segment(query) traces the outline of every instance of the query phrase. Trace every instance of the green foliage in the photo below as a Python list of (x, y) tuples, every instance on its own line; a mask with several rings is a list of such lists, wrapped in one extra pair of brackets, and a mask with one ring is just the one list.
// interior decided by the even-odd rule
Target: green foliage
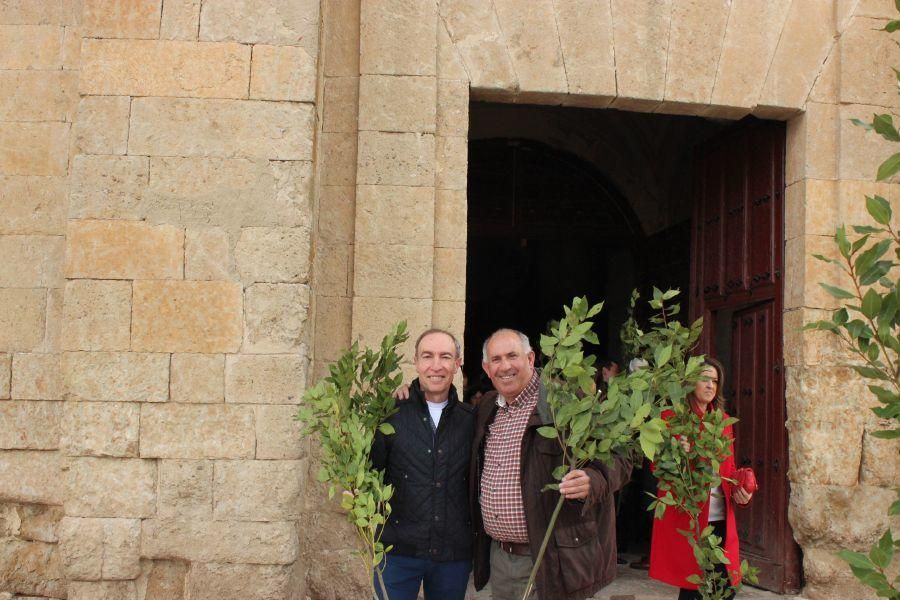
[[(393, 493), (392, 486), (384, 483), (382, 472), (373, 468), (370, 456), (376, 429), (387, 435), (394, 433), (392, 427), (384, 421), (397, 410), (392, 392), (402, 383), (397, 347), (408, 339), (405, 322), (401, 322), (383, 339), (379, 350), (361, 349), (357, 342), (331, 366), (329, 375), (304, 394), (304, 401), (295, 418), (305, 424), (305, 434), (316, 434), (321, 449), (319, 481), (327, 484), (330, 499), (340, 490), (342, 508), (347, 511), (347, 518), (355, 527), (364, 547), (360, 551), (368, 569), (374, 568), (380, 580), (379, 564), (390, 549), (380, 542), (381, 529), (390, 513), (390, 499)], [(388, 597), (382, 588), (383, 597)]]

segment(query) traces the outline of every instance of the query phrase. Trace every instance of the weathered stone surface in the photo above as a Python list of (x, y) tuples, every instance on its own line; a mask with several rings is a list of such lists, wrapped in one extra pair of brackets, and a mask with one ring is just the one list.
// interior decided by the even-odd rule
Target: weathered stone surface
[[(128, 131), (128, 121), (131, 103), (131, 98), (124, 96), (102, 96), (98, 97), (83, 97), (80, 101), (73, 129), (73, 154), (124, 154), (126, 150)], [(146, 159), (143, 163), (146, 171)]]
[(43, 351), (53, 353), (59, 352), (61, 348), (60, 341), (61, 337), (62, 311), (64, 303), (64, 290), (59, 288), (50, 288), (47, 294), (46, 319), (46, 325), (43, 345), (42, 347)]
[(786, 145), (794, 150), (787, 153), (785, 165), (785, 183), (789, 185), (803, 178), (809, 178), (826, 180), (838, 178), (838, 137), (840, 133), (839, 107), (831, 104), (819, 104), (810, 102), (806, 106), (806, 112), (788, 123)]
[[(436, 27), (436, 3), (426, 0), (360, 0), (360, 74), (412, 75), (435, 75)], [(396, 40), (404, 40), (401, 45)]]
[(466, 291), (466, 249), (434, 248), (434, 276), (433, 299), (438, 300), (446, 300), (465, 301)]
[(197, 156), (240, 157), (285, 160), (312, 160), (313, 106), (307, 104), (225, 100), (162, 98), (135, 98), (132, 102), (131, 128), (128, 145), (128, 154), (138, 154), (168, 156)]
[[(863, 433), (863, 421), (861, 415), (851, 415), (837, 422), (820, 419), (805, 418), (801, 420), (788, 420), (786, 426), (789, 433), (790, 447), (790, 466), (789, 477), (792, 483), (802, 483), (849, 486), (856, 486), (859, 474)], [(840, 448), (840, 452), (832, 452), (831, 448)]]
[(156, 462), (150, 460), (110, 458), (81, 457), (70, 459), (68, 473), (68, 493), (65, 503), (67, 515), (71, 516), (147, 518), (156, 514)]
[(68, 592), (68, 600), (136, 600), (136, 590), (134, 581), (73, 581), (69, 583)]
[(137, 457), (139, 448), (139, 435), (140, 406), (135, 403), (103, 402), (70, 402), (65, 402), (65, 423), (60, 442), (63, 452), (70, 456), (123, 457)]
[(861, 485), (852, 487), (817, 485), (793, 484), (790, 498), (789, 515), (795, 538), (801, 545), (827, 543), (842, 547), (859, 548), (868, 547), (880, 537), (889, 524), (886, 508), (895, 498), (895, 493), (890, 489)]
[[(812, 598), (840, 598), (848, 600), (866, 600), (871, 598), (871, 588), (865, 587), (855, 578), (845, 562), (837, 556), (838, 548), (834, 546), (828, 547), (813, 547), (806, 545), (803, 549), (803, 571), (805, 583), (803, 590), (804, 596)], [(859, 548), (868, 552), (870, 548)]]
[(437, 107), (435, 132), (440, 136), (467, 136), (469, 127), (469, 85), (467, 81), (439, 79), (437, 85)]
[(32, 351), (40, 349), (44, 337), (45, 311), (47, 295), (46, 289), (19, 289), (0, 289), (0, 351)]
[(838, 183), (830, 180), (803, 179), (787, 187), (785, 191), (785, 239), (793, 239), (803, 234), (822, 235), (833, 234), (836, 226), (837, 192)]
[(278, 284), (258, 283), (245, 288), (245, 320), (244, 339), (242, 348), (243, 352), (266, 354), (289, 353), (299, 351), (306, 336), (306, 322), (310, 298), (308, 285), (298, 284)]
[(221, 228), (204, 228), (200, 229), (187, 229), (185, 233), (185, 279), (202, 280), (223, 280), (236, 279), (236, 269), (231, 249), (231, 244), (227, 232)]
[(24, 450), (0, 452), (0, 499), (43, 504), (61, 504), (64, 498), (61, 471), (63, 465), (59, 453), (55, 451), (43, 451)]
[(351, 317), (351, 302), (349, 298), (339, 297), (328, 297), (318, 296), (316, 302), (316, 313), (315, 357), (320, 360), (336, 360), (351, 343), (350, 333)]
[(302, 507), (301, 495), (305, 477), (305, 460), (261, 460), (259, 461), (221, 461), (216, 463), (214, 479), (214, 519), (219, 520), (266, 521), (295, 519), (299, 517)]
[(309, 102), (315, 102), (316, 86), (316, 58), (302, 47), (257, 45), (253, 47), (250, 87), (250, 97), (258, 99)]
[(269, 228), (250, 227), (242, 229), (234, 251), (237, 269), (244, 283), (268, 282), (277, 283), (304, 283), (308, 281), (310, 256), (310, 231), (305, 228), (289, 228), (285, 227)]
[(225, 370), (225, 401), (229, 403), (280, 404), (298, 404), (301, 400), (303, 391), (306, 385), (306, 373), (309, 363), (302, 353), (287, 355), (228, 355)]
[(295, 524), (290, 522), (236, 522), (150, 519), (142, 521), (141, 555), (150, 558), (180, 558), (193, 561), (259, 564), (291, 564), (298, 556), (298, 539)]
[(839, 303), (818, 284), (822, 282), (828, 282), (843, 288), (850, 285), (849, 277), (840, 270), (837, 265), (826, 263), (813, 257), (813, 254), (835, 257), (839, 255), (832, 238), (823, 236), (800, 236), (785, 243), (785, 307), (789, 309), (803, 306), (809, 308), (837, 308)]
[(554, 0), (554, 6), (569, 93), (613, 98), (616, 93), (616, 76), (613, 37), (613, 26), (610, 3), (604, 2), (597, 2), (593, 0)]
[(8, 69), (12, 70), (23, 69), (53, 70), (61, 67), (62, 55), (63, 28), (49, 25), (0, 25), (0, 69)]
[(469, 81), (469, 77), (459, 52), (451, 39), (443, 19), (439, 19), (437, 30), (437, 69), (438, 77), (448, 80)]
[(323, 110), (323, 132), (357, 132), (358, 124), (359, 90), (359, 77), (326, 77), (324, 85)]
[(52, 24), (60, 24), (65, 22), (65, 11), (58, 1), (52, 2), (47, 2), (43, 0), (6, 0), (0, 13), (0, 24), (19, 25)]
[[(407, 320), (407, 331), (423, 331), (431, 325), (432, 303), (431, 299), (389, 298), (383, 298), (356, 296), (353, 300), (352, 338), (359, 339), (361, 345), (374, 347), (379, 344), (387, 331), (400, 320)], [(414, 355), (414, 339), (405, 343), (399, 350), (405, 356), (411, 359)]]
[(38, 541), (50, 543), (58, 543), (58, 526), (63, 514), (62, 507), (38, 504), (0, 503), (0, 535), (7, 537), (15, 537), (29, 541)]
[(67, 578), (81, 580), (114, 580), (133, 579), (140, 573), (139, 552), (140, 520), (125, 518), (80, 518), (65, 516), (60, 525), (60, 549)]
[(476, 0), (449, 0), (440, 3), (440, 15), (448, 33), (466, 68), (473, 88), (492, 90), (515, 90), (518, 86), (518, 81), (506, 43), (505, 38), (492, 5)]
[(525, 6), (515, 0), (494, 0), (493, 4), (500, 27), (504, 34), (511, 58), (518, 77), (520, 87), (523, 92), (564, 93), (568, 91), (568, 86), (560, 41), (558, 35), (548, 35), (547, 28), (551, 23), (556, 29), (556, 19), (553, 0), (536, 0)]
[(0, 214), (4, 215), (0, 223), (0, 233), (9, 234), (51, 234), (61, 235), (65, 233), (66, 213), (66, 199), (67, 187), (65, 178), (45, 177), (0, 176)]
[(352, 186), (324, 186), (320, 189), (317, 245), (341, 243), (345, 244), (352, 243), (354, 236), (356, 201), (356, 188)]
[(130, 281), (88, 280), (70, 280), (66, 284), (62, 331), (62, 345), (64, 350), (128, 350), (130, 345), (132, 285)]
[(6, 590), (14, 590), (17, 594), (9, 594), (7, 598), (18, 600), (42, 600), (46, 598), (65, 598), (67, 585), (61, 566), (57, 545), (36, 541), (28, 541), (16, 539), (7, 539), (0, 546), (0, 578)]
[(61, 407), (59, 402), (31, 401), (22, 401), (14, 400), (0, 403), (0, 420), (4, 425), (0, 430), (0, 449), (17, 449), (50, 450), (59, 448), (60, 420)]
[(63, 354), (61, 363), (66, 400), (146, 402), (165, 402), (168, 398), (169, 366), (169, 358), (168, 354), (154, 353), (72, 352)]
[(253, 458), (255, 441), (254, 414), (252, 407), (214, 404), (167, 404), (145, 404), (141, 406), (140, 437), (140, 454), (145, 458)]
[(878, 486), (888, 488), (895, 486), (898, 479), (899, 450), (895, 441), (873, 437), (872, 432), (889, 428), (890, 422), (883, 422), (881, 427), (867, 427), (862, 440), (862, 463), (859, 475), (860, 484)]
[[(851, 403), (860, 414), (865, 414), (870, 407), (877, 405), (877, 400), (866, 387), (868, 382), (856, 375), (852, 369), (846, 366), (821, 365), (805, 367), (791, 368), (786, 370), (786, 403), (788, 420), (826, 420), (837, 422), (846, 417), (846, 406)], [(845, 451), (836, 447), (828, 453)]]
[(10, 398), (11, 388), (11, 373), (12, 355), (8, 353), (0, 353), (0, 400), (5, 400)]
[(323, 166), (323, 181), (326, 186), (347, 186), (354, 185), (356, 181), (357, 165), (357, 133), (323, 133), (321, 137), (321, 147)]
[(839, 111), (840, 122), (839, 145), (839, 179), (874, 181), (876, 177), (877, 169), (883, 159), (891, 155), (895, 150), (893, 143), (886, 140), (877, 135), (869, 134), (861, 127), (855, 126), (849, 119), (858, 118), (865, 120), (871, 120), (873, 113), (885, 112), (882, 108), (873, 106), (851, 105), (841, 105)]
[(465, 324), (465, 302), (459, 301), (434, 300), (432, 310), (432, 316), (433, 326), (445, 329), (454, 333), (461, 342)]
[(0, 235), (0, 254), (4, 259), (0, 264), (0, 286), (7, 287), (33, 288), (44, 287), (61, 287), (63, 281), (62, 270), (65, 242), (62, 236), (7, 235)]
[(361, 567), (358, 560), (353, 560), (353, 550), (349, 543), (343, 544), (336, 549), (322, 550), (322, 541), (330, 539), (349, 540), (353, 538), (353, 531), (344, 515), (334, 512), (326, 512), (322, 510), (323, 501), (320, 496), (316, 510), (308, 512), (301, 520), (301, 530), (303, 534), (304, 562), (310, 566), (307, 575), (308, 594), (312, 597), (333, 600), (338, 600), (345, 593), (348, 597), (361, 598), (366, 596), (371, 585), (369, 573)]
[[(71, 192), (69, 196), (69, 217), (76, 218), (124, 219), (141, 219), (144, 215), (139, 212), (149, 179), (149, 159), (144, 156), (94, 156), (76, 155), (72, 160)], [(124, 145), (119, 148), (124, 152)], [(124, 138), (120, 141), (124, 144)]]
[(434, 77), (379, 75), (362, 75), (359, 81), (359, 130), (367, 131), (434, 133), (436, 121), (437, 81)]
[[(80, 66), (80, 54), (82, 38), (80, 26), (77, 25), (64, 28), (62, 47), (62, 68), (68, 70), (78, 70)], [(79, 0), (75, 0), (72, 4), (76, 4)]]
[(611, 5), (614, 25), (615, 58), (618, 96), (622, 98), (649, 101), (657, 101), (663, 98), (665, 89), (666, 69), (668, 50), (669, 26), (671, 22), (672, 0), (656, 0), (636, 4), (627, 0), (613, 0)]
[(274, 459), (283, 460), (304, 458), (307, 454), (308, 439), (302, 433), (303, 426), (293, 418), (297, 412), (297, 405), (258, 405), (256, 409), (256, 430), (257, 434), (256, 459)]
[(713, 89), (726, 26), (731, 6), (715, 0), (693, 0), (685, 2), (675, 2), (672, 7), (665, 81), (665, 101), (694, 103), (708, 103)]
[(322, 2), (323, 17), (322, 21), (323, 41), (323, 73), (324, 77), (341, 76), (347, 76), (358, 77), (360, 60), (359, 43), (360, 17), (360, 10), (359, 3), (354, 1)]
[[(355, 241), (361, 244), (393, 244), (401, 241), (408, 245), (433, 246), (435, 233), (435, 190), (430, 187), (417, 187), (374, 185), (362, 185), (357, 188)], [(402, 236), (397, 235), (402, 231)]]
[[(0, 175), (20, 175), (61, 176), (66, 174), (67, 160), (67, 144), (70, 127), (69, 123), (53, 122), (37, 123), (14, 122), (10, 123), (0, 123)], [(0, 48), (2, 48), (2, 33), (0, 33)]]
[(154, 39), (159, 35), (162, 0), (83, 0), (82, 26), (85, 38), (121, 38)]
[(244, 43), (265, 44), (302, 47), (314, 58), (317, 54), (318, 45), (319, 5), (318, 0), (204, 0), (200, 23), (200, 39), (212, 41), (231, 40)]
[(212, 519), (213, 503), (213, 462), (204, 460), (160, 460), (159, 465), (159, 483), (158, 514), (161, 519), (187, 519), (201, 521), (208, 521)]
[(182, 40), (189, 41), (196, 40), (198, 36), (201, 0), (168, 0), (163, 4), (160, 28), (160, 39)]
[(199, 600), (216, 600), (233, 597), (245, 600), (267, 600), (273, 598), (288, 600), (302, 600), (301, 589), (294, 575), (296, 567), (286, 566), (206, 563), (193, 563), (187, 576), (185, 588), (189, 598)]
[(374, 296), (388, 298), (432, 298), (434, 248), (422, 246), (371, 244), (358, 243), (355, 247), (354, 272), (354, 293), (363, 296)]
[(828, 332), (818, 331), (803, 331), (802, 327), (808, 323), (814, 321), (831, 318), (831, 313), (827, 311), (801, 308), (784, 312), (783, 320), (784, 340), (784, 359), (785, 365), (790, 367), (797, 366), (827, 364), (840, 364), (848, 362), (850, 358), (847, 353), (840, 345), (837, 337)]
[(224, 388), (225, 356), (220, 354), (173, 354), (171, 364), (171, 375), (170, 392), (171, 400), (177, 402), (210, 403), (224, 402)]
[(73, 71), (0, 71), (0, 121), (71, 121), (78, 101), (78, 73)]
[(184, 235), (182, 229), (166, 225), (154, 226), (132, 221), (104, 221), (85, 220), (69, 222), (67, 237), (66, 276), (72, 278), (121, 279), (156, 279), (181, 278), (183, 271), (183, 255)]
[(250, 74), (250, 47), (232, 43), (199, 43), (163, 40), (97, 40), (85, 39), (82, 45), (80, 91), (85, 95), (165, 96), (201, 98), (246, 98)]
[(410, 186), (434, 186), (435, 162), (435, 137), (429, 134), (371, 132), (359, 132), (359, 150), (357, 182), (363, 184)]
[(467, 243), (467, 199), (465, 190), (451, 190), (437, 189), (435, 195), (434, 235), (436, 247), (451, 248), (465, 248)]
[(316, 292), (323, 296), (348, 296), (352, 280), (352, 263), (354, 249), (352, 245), (341, 244), (322, 246), (316, 249)]
[(214, 353), (237, 351), (240, 345), (242, 330), (242, 300), (240, 283), (220, 281), (135, 281), (133, 291), (132, 348), (141, 351)]
[(435, 138), (436, 146), (436, 163), (435, 186), (440, 189), (466, 190), (467, 180), (468, 167), (467, 163), (468, 153), (468, 143), (466, 137), (446, 137), (440, 136)]
[(136, 581), (136, 585), (138, 593), (137, 600), (185, 600), (184, 592), (185, 580), (189, 566), (188, 562), (173, 560), (142, 560), (142, 576)]

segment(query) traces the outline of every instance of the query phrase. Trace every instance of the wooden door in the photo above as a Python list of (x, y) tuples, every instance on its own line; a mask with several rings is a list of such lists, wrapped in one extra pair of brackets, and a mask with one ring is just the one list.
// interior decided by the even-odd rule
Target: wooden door
[(789, 487), (787, 476), (787, 441), (782, 350), (783, 270), (784, 124), (750, 120), (740, 123), (695, 153), (694, 210), (692, 233), (691, 314), (705, 317), (700, 351), (719, 357), (726, 366), (725, 394), (732, 414), (740, 419), (736, 427), (736, 464), (755, 468), (761, 488), (750, 507), (737, 512), (742, 557), (760, 569), (760, 587), (781, 593), (795, 592), (801, 588), (799, 548), (795, 542), (787, 518)]

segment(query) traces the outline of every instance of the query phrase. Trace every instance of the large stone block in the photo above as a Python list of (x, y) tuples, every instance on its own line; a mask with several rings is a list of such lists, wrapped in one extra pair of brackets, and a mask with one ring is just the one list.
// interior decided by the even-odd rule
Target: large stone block
[(360, 74), (412, 75), (435, 75), (436, 32), (437, 20), (435, 3), (428, 0), (360, 0)]
[(439, 78), (447, 80), (456, 80), (464, 82), (469, 82), (469, 77), (459, 52), (451, 39), (443, 19), (439, 19), (437, 31), (437, 72)]
[(279, 284), (259, 283), (247, 287), (245, 292), (244, 339), (242, 348), (244, 352), (264, 354), (290, 353), (299, 351), (303, 342), (307, 338), (306, 323), (310, 299), (309, 286), (299, 284)]
[[(126, 96), (97, 96), (82, 98), (78, 106), (77, 116), (73, 128), (73, 154), (124, 154), (126, 150), (131, 98)], [(143, 163), (146, 171), (146, 159)]]
[(435, 132), (439, 136), (451, 136), (464, 137), (468, 135), (469, 123), (469, 85), (467, 81), (439, 79), (437, 86), (437, 107)]
[(213, 462), (205, 460), (160, 460), (159, 465), (159, 481), (158, 514), (161, 519), (187, 519), (199, 521), (208, 521), (212, 519), (214, 501), (213, 496)]
[(214, 516), (216, 520), (234, 520), (271, 521), (295, 519), (299, 517), (302, 509), (302, 491), (305, 479), (306, 461), (300, 460), (260, 460), (258, 461), (220, 461), (216, 463), (214, 479), (214, 495), (215, 499)]
[(223, 228), (187, 229), (185, 233), (185, 278), (195, 280), (224, 280), (237, 279), (231, 245), (228, 234)]
[(200, 40), (221, 41), (225, 40), (256, 44), (268, 44), (286, 46), (300, 46), (315, 58), (318, 53), (319, 0), (204, 0), (200, 21)]
[(839, 179), (875, 181), (878, 166), (895, 151), (894, 143), (886, 140), (880, 136), (866, 131), (852, 123), (850, 119), (857, 118), (871, 121), (874, 113), (882, 113), (886, 111), (882, 108), (874, 106), (852, 105), (841, 105), (839, 111), (840, 120), (839, 169)]
[(0, 222), (0, 234), (42, 234), (61, 235), (65, 233), (66, 213), (66, 199), (67, 191), (66, 178), (53, 177), (0, 176), (0, 214), (4, 215)]
[(315, 283), (315, 289), (320, 296), (346, 296), (350, 295), (352, 280), (352, 266), (354, 249), (352, 245), (341, 244), (339, 245), (324, 245), (316, 248), (315, 267), (316, 272)]
[(710, 101), (728, 19), (732, 7), (717, 0), (691, 0), (686, 2), (675, 2), (672, 7), (665, 81), (665, 100), (689, 103), (706, 103)]
[(64, 497), (62, 474), (63, 463), (58, 451), (43, 451), (23, 450), (0, 452), (0, 499), (41, 504), (62, 504)]
[(191, 600), (219, 600), (225, 598), (240, 598), (244, 600), (265, 600), (276, 598), (287, 600), (303, 600), (302, 587), (296, 576), (297, 567), (287, 566), (211, 563), (193, 563), (184, 583), (186, 592)]
[(616, 75), (613, 36), (613, 24), (610, 4), (586, 0), (564, 1), (556, 0), (554, 4), (569, 93), (574, 94), (607, 97), (611, 99), (616, 93)]
[(250, 79), (250, 47), (232, 43), (201, 43), (161, 40), (97, 40), (85, 39), (82, 45), (80, 91), (85, 95), (164, 96), (202, 98), (246, 98)]
[(328, 244), (349, 244), (353, 242), (354, 236), (356, 201), (357, 189), (352, 186), (322, 186), (320, 189), (317, 245)]
[(132, 349), (142, 351), (215, 353), (234, 352), (239, 348), (242, 332), (242, 297), (240, 284), (232, 282), (210, 281), (135, 281), (133, 290)]
[(323, 76), (328, 77), (340, 76), (345, 77), (358, 77), (360, 60), (359, 43), (360, 21), (360, 9), (359, 2), (355, 0), (350, 1), (326, 2), (322, 3), (323, 17), (322, 21), (323, 49)]
[(851, 487), (805, 484), (793, 484), (790, 498), (789, 515), (795, 538), (802, 546), (827, 544), (843, 548), (866, 549), (881, 536), (890, 523), (886, 509), (896, 497), (892, 489), (861, 485)]
[(160, 28), (160, 39), (166, 39), (192, 41), (198, 38), (199, 23), (201, 4), (201, 0), (168, 0), (163, 4)]
[(302, 47), (257, 45), (253, 47), (250, 87), (250, 97), (257, 99), (288, 101), (314, 102), (316, 97), (316, 58)]
[(354, 293), (363, 296), (372, 296), (390, 298), (431, 298), (433, 293), (434, 261), (434, 248), (422, 246), (372, 244), (358, 243), (355, 247), (354, 272)]
[(299, 421), (293, 419), (297, 412), (297, 405), (258, 405), (256, 409), (256, 427), (257, 435), (256, 458), (266, 460), (274, 459), (278, 460), (297, 459), (305, 457), (308, 453), (307, 449), (308, 441), (302, 433), (303, 428)]
[(156, 479), (157, 471), (156, 462), (151, 460), (111, 458), (80, 457), (71, 459), (68, 464), (68, 492), (65, 503), (66, 514), (70, 516), (147, 518), (156, 514)]
[[(423, 331), (431, 326), (432, 304), (431, 299), (383, 298), (356, 296), (353, 300), (352, 338), (358, 338), (363, 346), (378, 347), (382, 339), (397, 322), (403, 320), (407, 321), (407, 330), (413, 332)], [(410, 361), (414, 355), (414, 338), (401, 346), (399, 352)]]
[[(69, 196), (69, 214), (70, 218), (125, 219), (140, 219), (147, 216), (140, 210), (149, 180), (149, 158), (144, 156), (97, 156), (75, 155), (72, 162), (71, 189)], [(124, 138), (119, 149), (124, 152)]]
[[(19, 175), (62, 176), (66, 174), (68, 154), (68, 139), (70, 124), (59, 122), (33, 123), (22, 122), (0, 123), (0, 175)], [(0, 48), (2, 48), (2, 34), (0, 34)]]
[(139, 448), (139, 434), (140, 406), (136, 403), (102, 402), (70, 402), (64, 404), (65, 423), (60, 442), (62, 451), (69, 456), (124, 457), (137, 457)]
[(59, 402), (29, 401), (14, 401), (0, 402), (0, 421), (4, 424), (0, 431), (0, 449), (15, 449), (51, 450), (59, 448), (60, 419), (61, 407)]
[(72, 278), (119, 279), (154, 279), (181, 278), (183, 273), (183, 256), (184, 234), (182, 229), (166, 225), (155, 226), (133, 221), (103, 221), (86, 220), (69, 222), (67, 237), (66, 276)]
[(64, 303), (64, 290), (59, 288), (50, 288), (47, 294), (46, 319), (46, 326), (43, 347), (43, 351), (53, 353), (61, 351), (61, 342), (62, 311)]
[(826, 420), (837, 423), (846, 416), (848, 404), (862, 415), (871, 407), (877, 405), (877, 401), (867, 388), (868, 382), (859, 376), (851, 368), (844, 366), (820, 365), (817, 366), (790, 368), (786, 370), (786, 396), (787, 416), (789, 421)]
[(362, 185), (357, 188), (355, 241), (361, 244), (394, 244), (401, 240), (404, 244), (412, 246), (433, 246), (435, 237), (435, 190), (431, 187), (417, 187), (374, 185)]
[(102, 579), (110, 580), (133, 579), (140, 573), (139, 552), (140, 520), (125, 518), (82, 518), (67, 516), (60, 522), (60, 552), (67, 579), (94, 581)]
[(244, 522), (151, 519), (142, 521), (141, 555), (150, 558), (180, 558), (191, 561), (260, 564), (292, 564), (299, 554), (298, 537), (295, 524), (291, 522)]
[(47, 300), (47, 291), (43, 289), (0, 289), (0, 351), (23, 351), (27, 352), (40, 349), (44, 339), (45, 311)]
[(189, 566), (188, 562), (177, 560), (142, 560), (142, 575), (136, 583), (138, 590), (138, 600), (152, 600), (156, 599), (175, 600), (185, 600), (185, 580)]
[(0, 286), (24, 288), (53, 287), (62, 287), (62, 267), (65, 245), (64, 237), (58, 236), (0, 235), (0, 254), (4, 259), (0, 264)]
[(434, 276), (433, 299), (438, 300), (466, 301), (466, 249), (434, 248)]
[(169, 373), (169, 355), (158, 353), (69, 352), (62, 355), (62, 371), (66, 400), (145, 402), (164, 402), (168, 399)]
[(446, 248), (465, 248), (467, 244), (467, 198), (465, 190), (454, 190), (438, 189), (435, 194), (434, 229), (435, 246)]
[(828, 180), (808, 179), (802, 179), (787, 187), (785, 191), (785, 239), (793, 239), (804, 234), (811, 235), (833, 235), (837, 225), (836, 220), (837, 214), (837, 192), (838, 182)]
[(889, 428), (890, 422), (885, 421), (881, 427), (867, 427), (862, 440), (862, 462), (859, 474), (860, 484), (877, 486), (889, 488), (895, 486), (898, 479), (898, 463), (898, 448), (895, 441), (873, 437), (872, 433), (879, 430)]
[(359, 77), (326, 77), (324, 82), (323, 101), (323, 132), (356, 132), (358, 128), (359, 88)]
[(0, 25), (0, 69), (16, 70), (21, 69), (52, 70), (60, 68), (62, 64), (62, 56), (63, 28), (50, 25)]
[(4, 543), (0, 545), (0, 579), (3, 583), (5, 590), (13, 590), (19, 593), (1, 592), (0, 596), (17, 600), (43, 600), (47, 598), (66, 598), (67, 583), (61, 565), (57, 545), (36, 541), (29, 541), (18, 539), (4, 539)]
[(838, 302), (819, 285), (823, 282), (847, 289), (852, 289), (852, 284), (846, 274), (836, 265), (824, 262), (813, 257), (814, 253), (833, 258), (840, 256), (832, 237), (806, 235), (787, 241), (785, 245), (785, 307), (790, 309), (799, 307), (833, 309), (838, 307)]
[(68, 600), (137, 600), (135, 581), (73, 581), (69, 583), (68, 590)]
[(435, 162), (435, 137), (429, 134), (371, 132), (360, 132), (357, 180), (358, 184), (392, 185), (403, 186), (434, 186)]
[(432, 315), (433, 326), (445, 329), (453, 333), (462, 343), (465, 326), (465, 302), (459, 301), (436, 300), (433, 302)]
[(861, 415), (853, 415), (836, 422), (825, 419), (804, 418), (800, 420), (789, 420), (786, 425), (789, 434), (790, 448), (790, 470), (788, 475), (792, 483), (802, 483), (849, 486), (856, 485), (859, 477), (863, 431), (863, 420)]
[(558, 93), (566, 93), (568, 89), (565, 64), (558, 34), (548, 35), (547, 27), (556, 23), (556, 13), (553, 0), (535, 0), (525, 5), (515, 0), (494, 0), (493, 5), (519, 80), (519, 86), (523, 92)]
[(62, 507), (39, 504), (3, 503), (0, 507), (0, 533), (5, 537), (17, 537), (24, 540), (51, 543), (58, 543), (58, 527), (63, 515)]
[(92, 350), (121, 351), (130, 349), (132, 284), (128, 281), (88, 280), (69, 280), (66, 285), (62, 330), (62, 346), (64, 350)]
[(112, 38), (155, 39), (159, 36), (162, 0), (83, 0), (82, 24), (85, 38)]
[(296, 404), (301, 401), (302, 393), (306, 385), (306, 372), (308, 368), (308, 361), (302, 353), (286, 355), (228, 355), (225, 371), (225, 401), (229, 403), (250, 404)]
[(78, 73), (73, 71), (0, 71), (0, 121), (71, 121), (78, 101)]
[(234, 251), (237, 269), (244, 283), (268, 282), (273, 283), (304, 283), (308, 282), (311, 246), (309, 229), (303, 228), (289, 228), (285, 227), (267, 228), (250, 227), (242, 229)]
[(791, 367), (822, 364), (832, 365), (845, 363), (852, 359), (848, 353), (841, 345), (838, 337), (826, 331), (803, 331), (802, 329), (807, 323), (823, 319), (831, 319), (831, 311), (799, 308), (785, 312), (783, 316), (784, 346), (784, 362), (786, 366)]
[(826, 180), (838, 179), (838, 161), (840, 125), (839, 107), (831, 104), (820, 104), (811, 102), (806, 105), (806, 112), (788, 122), (786, 141), (787, 151), (785, 165), (785, 183), (789, 185), (801, 179), (806, 178)]
[(0, 353), (0, 400), (6, 400), (10, 398), (11, 388), (11, 371), (12, 355), (8, 353)]
[(61, 24), (65, 22), (64, 12), (66, 12), (59, 2), (47, 2), (40, 0), (8, 0), (0, 13), (0, 24), (7, 25)]
[(351, 324), (351, 299), (343, 297), (332, 297), (318, 296), (316, 300), (315, 319), (316, 326), (315, 343), (315, 357), (320, 360), (337, 360), (341, 355), (351, 344), (350, 332)]
[(212, 404), (173, 404), (144, 404), (141, 408), (140, 435), (140, 453), (143, 458), (252, 458), (254, 454), (255, 438), (254, 416), (253, 407)]
[(435, 138), (436, 163), (435, 186), (439, 189), (465, 190), (467, 185), (468, 163), (468, 143), (465, 137), (440, 137)]
[(362, 75), (359, 81), (359, 130), (367, 131), (435, 133), (436, 121), (437, 80), (431, 76)]
[(226, 100), (159, 98), (135, 98), (132, 102), (131, 128), (128, 145), (129, 154), (173, 156), (201, 156), (240, 157), (285, 160), (312, 160), (314, 108), (308, 104)]
[(440, 15), (450, 37), (467, 71), (472, 87), (484, 90), (493, 90), (516, 91), (519, 86), (517, 77), (504, 35), (492, 5), (476, 0), (450, 0), (440, 3)]
[(220, 354), (173, 354), (171, 364), (171, 375), (170, 392), (171, 400), (177, 402), (200, 403), (219, 403), (224, 401), (224, 390), (225, 356)]
[(356, 133), (326, 133), (322, 134), (321, 139), (322, 171), (323, 169), (322, 181), (329, 186), (351, 186), (356, 184), (358, 146)]
[(672, 0), (654, 0), (636, 4), (627, 0), (613, 0), (612, 7), (614, 29), (617, 93), (620, 98), (651, 103), (660, 100), (664, 97), (670, 25), (672, 14)]

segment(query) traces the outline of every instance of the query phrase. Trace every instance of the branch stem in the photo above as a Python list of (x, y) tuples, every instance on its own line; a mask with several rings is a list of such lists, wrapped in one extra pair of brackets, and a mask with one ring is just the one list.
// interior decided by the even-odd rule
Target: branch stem
[(538, 570), (553, 532), (554, 527), (557, 519), (565, 500), (564, 496), (560, 495), (559, 499), (552, 514), (545, 534), (543, 539), (537, 556), (534, 561), (533, 566), (522, 600), (528, 600), (534, 586)]

